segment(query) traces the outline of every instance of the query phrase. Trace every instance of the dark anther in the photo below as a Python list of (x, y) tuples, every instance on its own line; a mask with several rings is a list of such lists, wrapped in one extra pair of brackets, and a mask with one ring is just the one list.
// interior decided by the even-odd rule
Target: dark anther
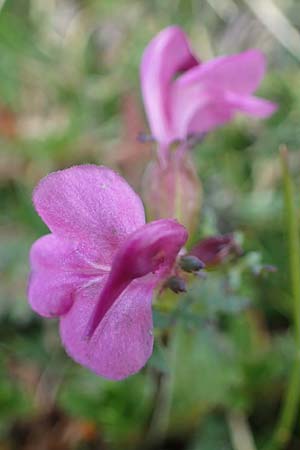
[(187, 255), (189, 256), (183, 256), (180, 258), (179, 265), (182, 270), (186, 272), (192, 273), (193, 272), (197, 272), (200, 270), (204, 269), (205, 265), (203, 261), (201, 261), (198, 257), (191, 255)]
[(172, 276), (166, 281), (165, 286), (166, 287), (170, 289), (174, 292), (177, 293), (186, 292), (186, 286), (184, 280), (176, 276)]

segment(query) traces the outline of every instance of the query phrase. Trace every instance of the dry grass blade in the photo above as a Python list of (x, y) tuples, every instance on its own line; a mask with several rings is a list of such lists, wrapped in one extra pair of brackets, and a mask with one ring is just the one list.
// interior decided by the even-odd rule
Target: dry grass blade
[(300, 62), (300, 34), (297, 30), (278, 6), (274, 4), (272, 0), (243, 0), (247, 5), (274, 37), (278, 41)]

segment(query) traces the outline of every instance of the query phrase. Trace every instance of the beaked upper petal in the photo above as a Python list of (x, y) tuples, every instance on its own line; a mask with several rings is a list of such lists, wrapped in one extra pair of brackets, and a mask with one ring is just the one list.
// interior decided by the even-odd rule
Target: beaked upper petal
[(141, 85), (144, 103), (152, 134), (161, 143), (168, 143), (172, 140), (169, 105), (170, 84), (177, 73), (188, 69), (200, 63), (191, 52), (186, 35), (179, 26), (171, 26), (166, 28), (156, 35), (150, 42), (146, 48), (143, 55), (141, 65)]
[(140, 228), (130, 236), (117, 252), (113, 261), (111, 271), (108, 280), (101, 293), (97, 303), (89, 321), (86, 332), (86, 336), (90, 338), (103, 318), (121, 294), (134, 279), (140, 278), (150, 273), (154, 274), (158, 281), (171, 271), (177, 256), (180, 250), (187, 240), (188, 235), (186, 229), (175, 220), (167, 219), (162, 219), (147, 224)]
[(114, 252), (126, 239), (128, 235), (145, 223), (144, 209), (141, 200), (124, 179), (110, 169), (101, 166), (89, 165), (82, 165), (52, 173), (41, 180), (34, 192), (33, 199), (36, 210), (53, 233), (63, 237), (81, 242), (89, 253), (95, 252), (93, 259), (105, 263), (110, 263)]

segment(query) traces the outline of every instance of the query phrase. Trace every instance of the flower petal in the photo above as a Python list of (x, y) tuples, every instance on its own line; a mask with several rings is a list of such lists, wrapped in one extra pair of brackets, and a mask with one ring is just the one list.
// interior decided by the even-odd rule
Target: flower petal
[(228, 101), (226, 101), (225, 94), (222, 90), (214, 87), (206, 87), (202, 85), (192, 84), (184, 86), (182, 90), (178, 85), (174, 85), (172, 93), (173, 128), (173, 134), (178, 139), (186, 139), (187, 135), (205, 133), (215, 128), (220, 125), (230, 121), (233, 115), (234, 109)]
[(178, 253), (186, 241), (188, 236), (186, 229), (175, 220), (167, 219), (163, 219), (157, 221), (151, 222), (142, 227), (132, 234), (117, 252), (113, 261), (111, 271), (106, 284), (103, 289), (87, 326), (86, 335), (88, 338), (92, 336), (102, 319), (112, 306), (119, 296), (134, 279), (143, 277), (150, 273), (156, 273), (156, 278), (160, 279), (170, 272), (173, 266)]
[(191, 134), (199, 134), (208, 132), (230, 121), (233, 117), (235, 113), (240, 112), (254, 117), (265, 118), (274, 113), (277, 109), (277, 105), (269, 101), (252, 96), (236, 94), (235, 93), (223, 91), (217, 88), (208, 86), (186, 85), (181, 93), (177, 86), (173, 91), (173, 112), (174, 134), (177, 139), (184, 139)]
[(143, 54), (141, 65), (141, 84), (144, 103), (153, 136), (161, 143), (168, 143), (173, 137), (170, 133), (170, 125), (169, 96), (170, 84), (172, 80), (179, 71), (186, 70), (194, 66), (200, 64), (191, 53), (185, 33), (177, 26), (172, 26), (163, 30), (150, 41)]
[(74, 276), (66, 276), (64, 273), (57, 276), (48, 277), (50, 276), (46, 272), (37, 274), (33, 272), (30, 276), (28, 291), (29, 302), (32, 309), (40, 315), (44, 317), (57, 317), (68, 311), (73, 302), (73, 295), (79, 284), (79, 280)]
[(87, 256), (82, 252), (78, 243), (66, 240), (51, 234), (38, 239), (32, 246), (30, 254), (31, 273), (29, 281), (28, 292), (29, 302), (33, 310), (39, 314), (46, 317), (53, 317), (66, 313), (73, 303), (74, 292), (83, 285), (96, 277), (100, 278), (102, 274), (109, 271), (110, 267), (95, 267), (88, 261)]
[(248, 95), (253, 93), (257, 89), (265, 74), (266, 68), (266, 63), (264, 55), (258, 50), (251, 49), (242, 53), (228, 56), (224, 56), (216, 58), (192, 69), (179, 77), (175, 82), (179, 86), (183, 86), (193, 84), (208, 84), (222, 90), (231, 91), (238, 94)]
[(176, 80), (173, 85), (171, 95), (173, 134), (177, 139), (185, 139), (188, 134), (208, 132), (220, 125), (224, 124), (232, 119), (234, 112), (240, 111), (246, 114), (258, 117), (266, 117), (272, 114), (276, 109), (276, 105), (269, 101), (249, 96), (257, 88), (265, 73), (265, 60), (263, 54), (257, 50), (250, 50), (240, 54), (218, 58), (191, 69)]
[(242, 96), (231, 93), (226, 94), (226, 98), (231, 107), (236, 109), (236, 110), (246, 114), (252, 116), (260, 118), (265, 118), (271, 115), (277, 110), (278, 106), (274, 103), (270, 101), (253, 96)]
[(153, 342), (151, 304), (153, 289), (153, 284), (139, 281), (134, 281), (120, 296), (93, 335), (89, 340), (84, 338), (87, 323), (98, 300), (100, 286), (95, 285), (78, 293), (72, 308), (60, 321), (60, 331), (62, 340), (67, 352), (74, 360), (93, 371), (97, 374), (109, 379), (118, 380), (128, 377), (141, 369), (152, 354)]
[(233, 118), (235, 113), (240, 113), (259, 118), (266, 118), (273, 114), (277, 110), (277, 105), (267, 100), (256, 98), (258, 97), (245, 97), (233, 98), (233, 96), (226, 95), (223, 99), (219, 98), (211, 99), (211, 101), (199, 108), (187, 123), (184, 129), (182, 124), (181, 138), (187, 135), (205, 133), (229, 122)]
[(192, 116), (190, 121), (186, 125), (186, 130), (184, 135), (190, 135), (204, 133), (208, 132), (220, 126), (225, 124), (231, 120), (233, 116), (234, 111), (229, 104), (220, 99), (215, 99), (214, 101), (208, 102), (196, 111), (196, 113)]
[(79, 241), (89, 250), (94, 250), (94, 259), (103, 263), (109, 263), (112, 258), (112, 253), (120, 244), (126, 240), (126, 236), (145, 223), (144, 209), (140, 199), (126, 182), (126, 181), (110, 169), (101, 166), (89, 165), (73, 166), (68, 169), (52, 173), (44, 178), (39, 184), (34, 192), (33, 199), (37, 212), (49, 227), (52, 232), (60, 236)]

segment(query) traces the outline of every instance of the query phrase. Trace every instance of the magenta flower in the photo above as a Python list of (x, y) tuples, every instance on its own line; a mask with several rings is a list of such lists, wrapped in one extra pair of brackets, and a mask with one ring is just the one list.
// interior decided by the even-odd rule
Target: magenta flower
[(259, 85), (264, 76), (266, 68), (265, 58), (259, 50), (252, 49), (236, 55), (218, 57), (208, 62), (201, 63), (192, 53), (185, 34), (178, 26), (170, 26), (162, 31), (151, 40), (144, 52), (141, 65), (141, 81), (143, 98), (152, 134), (160, 145), (162, 150), (167, 148), (170, 143), (177, 140), (185, 140), (192, 135), (201, 135), (231, 120), (236, 112), (240, 112), (252, 116), (263, 118), (272, 114), (276, 109), (276, 105), (269, 101), (252, 96)]
[(177, 255), (187, 239), (186, 229), (175, 220), (165, 219), (145, 224), (144, 209), (140, 199), (123, 179), (108, 168), (85, 164), (50, 174), (41, 181), (34, 192), (33, 201), (38, 213), (52, 232), (33, 243), (30, 256), (31, 272), (29, 287), (29, 302), (34, 311), (45, 317), (59, 317), (61, 338), (67, 352), (74, 360), (102, 376), (114, 380), (122, 379), (138, 371), (146, 362), (152, 353), (153, 341), (151, 305), (154, 289), (171, 275)]

